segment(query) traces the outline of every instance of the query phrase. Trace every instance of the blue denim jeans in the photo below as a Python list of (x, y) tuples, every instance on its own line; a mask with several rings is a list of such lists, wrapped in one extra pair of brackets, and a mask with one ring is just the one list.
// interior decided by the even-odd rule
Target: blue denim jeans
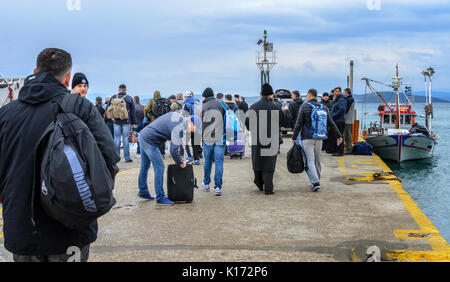
[(147, 179), (148, 177), (148, 171), (150, 168), (151, 164), (153, 164), (154, 170), (154, 188), (156, 195), (156, 200), (159, 202), (163, 200), (165, 195), (163, 185), (164, 177), (164, 173), (165, 167), (159, 147), (151, 145), (144, 140), (139, 135), (139, 141), (141, 145), (141, 164), (138, 182), (139, 188), (139, 193), (142, 194), (148, 193)]
[(215, 163), (215, 173), (214, 177), (215, 187), (222, 188), (223, 183), (222, 179), (223, 175), (223, 171), (224, 155), (226, 144), (221, 145), (204, 143), (203, 147), (204, 151), (204, 184), (209, 185), (211, 182), (212, 161), (214, 155)]
[(116, 143), (118, 153), (120, 154), (121, 140), (123, 140), (123, 144), (124, 158), (126, 161), (130, 160), (129, 143), (129, 137), (131, 130), (131, 124), (118, 124), (114, 123), (114, 139)]

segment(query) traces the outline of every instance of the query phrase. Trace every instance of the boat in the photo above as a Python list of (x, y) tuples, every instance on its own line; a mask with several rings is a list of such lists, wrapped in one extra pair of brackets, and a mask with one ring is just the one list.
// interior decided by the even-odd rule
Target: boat
[(25, 78), (7, 78), (0, 74), (0, 108), (4, 106), (10, 102), (18, 98), (19, 93), (21, 88), (23, 87)]
[[(438, 138), (432, 131), (432, 121), (433, 115), (432, 98), (432, 78), (434, 71), (432, 67), (421, 73), (425, 76), (426, 90), (426, 100), (425, 115), (418, 115), (414, 102), (411, 86), (406, 86), (405, 91), (401, 91), (402, 87), (402, 78), (399, 76), (398, 65), (396, 66), (397, 71), (392, 84), (388, 84), (365, 78), (366, 85), (376, 96), (380, 98), (381, 102), (378, 108), (379, 122), (371, 122), (367, 129), (365, 118), (364, 121), (363, 136), (366, 142), (372, 145), (374, 152), (382, 159), (400, 162), (425, 159), (433, 157), (435, 148), (439, 142)], [(371, 83), (380, 84), (392, 88), (395, 95), (395, 103), (388, 103), (383, 95), (374, 88)], [(422, 126), (417, 123), (418, 118), (425, 118), (425, 126)], [(405, 103), (400, 104), (400, 94), (403, 94)]]

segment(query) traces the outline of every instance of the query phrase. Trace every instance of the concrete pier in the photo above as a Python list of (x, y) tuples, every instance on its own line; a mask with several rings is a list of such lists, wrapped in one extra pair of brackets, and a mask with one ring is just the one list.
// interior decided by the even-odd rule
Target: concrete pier
[[(276, 195), (266, 196), (254, 186), (249, 151), (243, 160), (225, 160), (223, 196), (217, 197), (213, 192), (204, 192), (201, 188), (195, 191), (194, 203), (166, 207), (156, 206), (154, 201), (148, 201), (137, 198), (139, 166), (139, 159), (135, 157), (132, 164), (120, 162), (121, 171), (117, 178), (115, 193), (117, 204), (111, 212), (100, 219), (98, 239), (91, 247), (90, 261), (193, 261), (197, 262), (214, 261), (267, 261), (282, 262), (327, 261), (363, 261), (367, 259), (367, 248), (374, 246), (380, 249), (382, 260), (397, 261), (450, 261), (450, 249), (447, 243), (402, 187), (401, 183), (390, 171), (383, 161), (376, 156), (347, 156), (339, 158), (323, 154), (322, 190), (318, 193), (311, 192), (306, 174), (292, 175), (286, 169), (286, 154), (291, 145), (290, 139), (285, 139), (277, 164), (274, 182)], [(195, 173), (199, 183), (203, 180), (203, 166), (195, 166)], [(11, 256), (1, 246), (0, 255), (6, 260), (11, 260)], [(149, 191), (154, 194), (151, 168), (149, 175)], [(166, 164), (173, 161), (166, 156)]]

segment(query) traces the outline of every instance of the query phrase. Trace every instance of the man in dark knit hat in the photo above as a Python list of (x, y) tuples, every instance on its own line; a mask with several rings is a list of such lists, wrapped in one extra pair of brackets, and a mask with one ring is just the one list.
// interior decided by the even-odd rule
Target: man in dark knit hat
[(214, 91), (210, 88), (206, 88), (202, 95), (204, 99), (202, 106), (202, 118), (204, 159), (204, 179), (202, 183), (204, 190), (210, 192), (211, 174), (213, 158), (215, 161), (215, 174), (214, 178), (215, 188), (215, 192), (217, 196), (222, 196), (222, 183), (224, 155), (226, 145), (223, 141), (224, 123), (225, 110), (214, 96)]
[[(283, 124), (286, 122), (286, 117), (280, 106), (273, 102), (274, 92), (271, 86), (267, 83), (262, 86), (261, 99), (250, 107), (245, 123), (247, 128), (252, 134), (252, 163), (255, 177), (254, 182), (260, 191), (264, 191), (266, 195), (270, 195), (274, 194), (273, 187), (273, 178), (276, 166), (277, 156), (280, 143), (280, 123)], [(260, 132), (266, 132), (266, 136), (262, 137)], [(274, 128), (272, 125), (276, 121)], [(252, 111), (257, 114), (252, 114)]]
[(75, 73), (72, 80), (72, 93), (77, 94), (79, 94), (81, 97), (86, 98), (89, 86), (89, 83), (85, 74), (81, 73)]

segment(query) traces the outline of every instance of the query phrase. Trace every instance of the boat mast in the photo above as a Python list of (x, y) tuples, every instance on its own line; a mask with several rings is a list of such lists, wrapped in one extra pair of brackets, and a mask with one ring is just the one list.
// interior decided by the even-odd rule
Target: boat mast
[(401, 77), (399, 77), (399, 72), (398, 63), (396, 66), (396, 77), (393, 78), (394, 82), (393, 86), (396, 96), (396, 129), (399, 129), (400, 127), (400, 112), (399, 93), (399, 89), (401, 85)]

